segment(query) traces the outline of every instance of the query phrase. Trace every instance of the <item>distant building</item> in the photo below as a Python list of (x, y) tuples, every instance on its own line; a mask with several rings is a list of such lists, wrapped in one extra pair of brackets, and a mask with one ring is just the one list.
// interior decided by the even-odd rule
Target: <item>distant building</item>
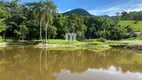
[(65, 35), (65, 39), (69, 41), (76, 41), (76, 33), (66, 33)]

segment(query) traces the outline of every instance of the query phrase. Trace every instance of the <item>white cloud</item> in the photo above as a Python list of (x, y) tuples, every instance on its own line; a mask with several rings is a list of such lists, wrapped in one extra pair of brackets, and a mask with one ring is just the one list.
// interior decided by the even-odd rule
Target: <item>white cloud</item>
[[(105, 9), (101, 9), (97, 10), (96, 9), (92, 10), (88, 10), (91, 14), (96, 15), (107, 15), (112, 16), (116, 14), (118, 12), (120, 12), (124, 10), (128, 12), (133, 11), (141, 11), (142, 9), (142, 3), (139, 4), (138, 2), (137, 4), (133, 2), (132, 4), (132, 1), (129, 1), (131, 2), (119, 4)], [(123, 4), (123, 5), (122, 6), (122, 4)]]
[(142, 7), (142, 4), (138, 4), (135, 6), (139, 7)]
[(58, 13), (62, 13), (62, 11), (58, 8), (57, 7)]
[(59, 13), (62, 13), (73, 10), (71, 9), (65, 10), (63, 11), (58, 8), (59, 9), (57, 9)]
[(115, 7), (111, 7), (103, 10), (88, 10), (91, 14), (96, 15), (103, 15), (105, 13), (107, 15), (111, 15), (109, 16), (115, 15), (113, 14), (120, 10), (119, 8)]
[(63, 11), (66, 12), (73, 10), (71, 9), (69, 9), (67, 10)]
[(116, 11), (120, 9), (118, 8), (113, 7), (109, 8), (101, 11), (103, 12), (107, 12)]
[(56, 76), (56, 79), (59, 80), (96, 80), (94, 79), (99, 80), (142, 80), (142, 74), (138, 72), (137, 73), (133, 72), (130, 72), (128, 71), (124, 73), (123, 74), (122, 70), (113, 66), (111, 66), (107, 69), (101, 69), (103, 68), (99, 69), (89, 69), (84, 72), (80, 73), (74, 73), (76, 72), (72, 73), (71, 71), (67, 70), (63, 70), (59, 73), (55, 73), (54, 76)]

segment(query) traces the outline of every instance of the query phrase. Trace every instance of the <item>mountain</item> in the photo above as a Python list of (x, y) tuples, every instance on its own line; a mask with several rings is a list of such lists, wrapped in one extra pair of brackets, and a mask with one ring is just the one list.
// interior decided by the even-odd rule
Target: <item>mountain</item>
[(63, 13), (63, 15), (69, 16), (73, 14), (76, 14), (82, 16), (92, 16), (89, 12), (83, 9), (79, 8), (78, 9), (74, 9), (70, 11)]

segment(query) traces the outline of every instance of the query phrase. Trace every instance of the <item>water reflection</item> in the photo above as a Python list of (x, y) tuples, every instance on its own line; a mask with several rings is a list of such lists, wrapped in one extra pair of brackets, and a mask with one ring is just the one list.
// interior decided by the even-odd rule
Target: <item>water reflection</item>
[(140, 73), (127, 72), (125, 73), (122, 72), (121, 69), (117, 69), (116, 67), (112, 66), (110, 67), (109, 68), (105, 70), (101, 68), (102, 69), (88, 69), (87, 71), (80, 73), (72, 73), (72, 72), (68, 70), (64, 70), (57, 74), (54, 75), (58, 78), (55, 80), (142, 80), (142, 74)]
[[(76, 50), (72, 51), (66, 50), (56, 50), (38, 49), (30, 47), (22, 47), (16, 48), (18, 47), (12, 47), (12, 49), (6, 49), (0, 50), (0, 79), (3, 80), (57, 80), (62, 80), (60, 79), (66, 80), (73, 79), (71, 80), (76, 80), (76, 75), (80, 76), (82, 74), (87, 77), (88, 74), (93, 75), (89, 80), (94, 79), (100, 80), (98, 79), (93, 77), (93, 76), (97, 75), (97, 76), (101, 74), (105, 76), (108, 76), (108, 80), (112, 78), (112, 76), (117, 76), (121, 78), (121, 79), (127, 77), (136, 76), (136, 77), (129, 79), (129, 80), (133, 79), (136, 80), (137, 78), (137, 73), (142, 73), (142, 55), (140, 54), (137, 55), (136, 53), (141, 53), (141, 52), (133, 50), (119, 49), (113, 49), (104, 51), (99, 53), (86, 50)], [(110, 72), (110, 69), (115, 71), (113, 72), (118, 73), (120, 74), (118, 75), (110, 75), (106, 72)], [(67, 79), (63, 77), (62, 77), (64, 73), (68, 74), (63, 76), (68, 76)], [(128, 70), (131, 74), (132, 75), (128, 75)], [(113, 65), (116, 67), (111, 67), (109, 66)], [(70, 78), (71, 75), (74, 78)], [(81, 78), (77, 77), (78, 80)], [(117, 67), (121, 69), (114, 68)], [(56, 72), (56, 76), (54, 75)], [(107, 68), (110, 67), (109, 69)], [(75, 76), (73, 75), (76, 74)]]

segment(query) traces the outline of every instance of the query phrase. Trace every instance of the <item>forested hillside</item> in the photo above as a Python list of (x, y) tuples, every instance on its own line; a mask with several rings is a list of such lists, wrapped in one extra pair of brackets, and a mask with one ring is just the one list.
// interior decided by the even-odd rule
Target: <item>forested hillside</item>
[[(64, 39), (65, 33), (71, 32), (70, 33), (74, 32), (77, 34), (77, 38), (78, 40), (89, 39), (101, 38), (117, 40), (122, 39), (128, 38), (130, 36), (126, 34), (134, 30), (133, 29), (127, 25), (122, 25), (118, 24), (119, 20), (120, 19), (114, 19), (102, 16), (82, 16), (85, 15), (90, 15), (87, 11), (79, 9), (82, 11), (76, 10), (78, 11), (82, 13), (83, 14), (69, 14), (69, 16), (65, 16), (59, 13), (57, 13), (57, 8), (55, 4), (51, 1), (47, 2), (48, 1), (32, 2), (21, 4), (19, 4), (18, 0), (13, 0), (12, 2), (2, 1), (0, 1), (0, 36), (4, 39), (21, 39), (21, 36), (25, 36), (25, 39), (29, 40), (34, 39), (47, 39), (45, 38), (52, 39)], [(123, 16), (125, 20), (124, 13), (121, 15)], [(120, 16), (117, 17), (120, 18)], [(81, 12), (83, 11), (84, 13)]]

